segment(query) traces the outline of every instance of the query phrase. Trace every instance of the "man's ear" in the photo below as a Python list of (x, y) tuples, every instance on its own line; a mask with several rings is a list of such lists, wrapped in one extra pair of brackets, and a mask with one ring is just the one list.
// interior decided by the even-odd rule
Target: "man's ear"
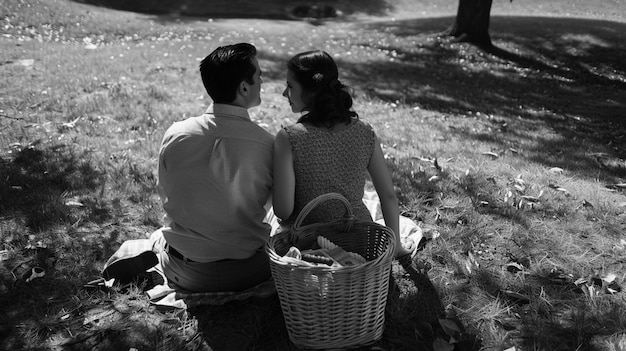
[(239, 105), (244, 104), (247, 99), (249, 88), (243, 80), (238, 86), (237, 85), (235, 100), (234, 98), (233, 102), (235, 105)]
[(247, 96), (248, 92), (248, 84), (244, 81), (243, 81), (239, 84), (238, 91), (242, 96)]

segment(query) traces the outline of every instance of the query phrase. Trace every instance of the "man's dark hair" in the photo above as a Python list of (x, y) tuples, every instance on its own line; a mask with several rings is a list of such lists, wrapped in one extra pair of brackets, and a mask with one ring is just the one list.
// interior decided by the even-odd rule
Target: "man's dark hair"
[(256, 68), (251, 61), (255, 57), (257, 50), (253, 45), (246, 43), (237, 44), (219, 47), (202, 60), (200, 64), (200, 70), (202, 81), (207, 92), (212, 99), (214, 103), (230, 103), (235, 100), (237, 88), (242, 81), (252, 84), (254, 83), (253, 78)]

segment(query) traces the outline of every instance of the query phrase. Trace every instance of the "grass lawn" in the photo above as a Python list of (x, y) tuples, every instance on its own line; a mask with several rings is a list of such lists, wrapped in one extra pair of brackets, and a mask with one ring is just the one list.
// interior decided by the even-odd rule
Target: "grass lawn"
[[(246, 41), (257, 45), (264, 78), (261, 106), (252, 110), (253, 119), (273, 133), (296, 120), (283, 97), (285, 63), (292, 54), (319, 47), (335, 56), (342, 80), (354, 88), (356, 112), (376, 128), (397, 188), (403, 214), (421, 225), (428, 240), (410, 268), (394, 263), (386, 313), (386, 328), (382, 339), (363, 350), (626, 350), (626, 302), (622, 288), (626, 275), (626, 38), (626, 5), (620, 0), (496, 1), (493, 6), (490, 30), (495, 49), (487, 51), (452, 41), (441, 34), (454, 20), (456, 1), (403, 0), (321, 1), (341, 10), (342, 16), (326, 20), (292, 19), (287, 11), (301, 1), (265, 1), (260, 15), (257, 2), (237, 1), (212, 3), (219, 15), (183, 16), (198, 5), (188, 2), (174, 14), (140, 14), (66, 0), (4, 0), (0, 5), (0, 305), (0, 350), (297, 350), (289, 340), (277, 296), (172, 312), (155, 309), (144, 296), (145, 282), (106, 290), (88, 289), (84, 284), (99, 277), (103, 264), (124, 240), (144, 237), (160, 226), (163, 213), (156, 191), (156, 159), (162, 134), (174, 121), (203, 113), (210, 101), (202, 87), (197, 68), (200, 60), (218, 45)], [(27, 283), (23, 275), (35, 265), (45, 268), (44, 276)]]

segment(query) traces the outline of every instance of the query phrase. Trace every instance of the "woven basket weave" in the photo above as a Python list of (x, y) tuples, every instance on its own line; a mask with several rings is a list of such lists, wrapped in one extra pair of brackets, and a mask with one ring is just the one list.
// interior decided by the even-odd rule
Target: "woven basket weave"
[[(271, 237), (265, 249), (270, 259), (270, 265), (290, 339), (296, 346), (315, 349), (341, 349), (370, 343), (382, 337), (385, 321), (384, 315), (387, 298), (389, 279), (395, 244), (393, 232), (387, 227), (373, 222), (354, 220), (350, 203), (341, 194), (329, 193), (320, 196), (307, 204), (298, 216), (292, 228)], [(312, 267), (301, 266), (280, 260), (292, 245), (301, 250), (311, 249), (320, 234), (347, 251), (358, 253), (365, 258), (367, 262), (356, 266), (332, 267), (323, 265)], [(331, 200), (340, 200), (346, 208), (346, 217), (329, 223), (316, 223), (301, 227), (302, 222), (309, 212), (322, 202)]]

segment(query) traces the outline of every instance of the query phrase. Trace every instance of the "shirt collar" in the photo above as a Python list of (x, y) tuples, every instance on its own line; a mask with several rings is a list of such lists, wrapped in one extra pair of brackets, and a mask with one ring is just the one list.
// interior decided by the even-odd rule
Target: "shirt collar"
[(208, 114), (212, 114), (216, 116), (228, 117), (230, 116), (235, 117), (239, 117), (244, 118), (250, 120), (250, 117), (247, 109), (242, 107), (233, 105), (217, 103), (212, 103), (208, 108), (205, 113)]

